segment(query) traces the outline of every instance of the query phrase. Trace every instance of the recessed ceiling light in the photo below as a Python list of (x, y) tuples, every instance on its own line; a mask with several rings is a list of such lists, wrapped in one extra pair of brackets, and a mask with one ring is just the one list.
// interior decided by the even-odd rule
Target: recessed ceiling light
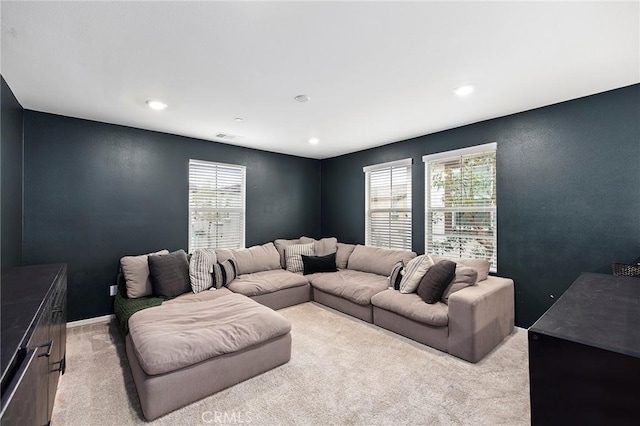
[(310, 138), (308, 142), (313, 145), (315, 145), (319, 143), (319, 139), (317, 138)]
[(237, 117), (233, 119), (235, 120), (234, 121), (238, 122), (242, 122), (243, 120), (243, 118)]
[(299, 102), (304, 103), (309, 101), (310, 99), (311, 98), (307, 95), (299, 95), (294, 98), (294, 99)]
[(474, 87), (471, 85), (462, 85), (454, 90), (454, 93), (458, 96), (466, 96), (470, 94), (474, 91)]
[(167, 108), (167, 104), (157, 100), (147, 100), (146, 103), (151, 109), (158, 110), (163, 110)]

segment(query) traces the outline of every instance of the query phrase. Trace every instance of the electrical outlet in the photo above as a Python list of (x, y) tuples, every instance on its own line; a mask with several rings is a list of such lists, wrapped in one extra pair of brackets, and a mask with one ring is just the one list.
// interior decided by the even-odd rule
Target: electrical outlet
[(115, 296), (117, 293), (117, 285), (111, 285), (109, 289), (109, 292), (110, 296)]

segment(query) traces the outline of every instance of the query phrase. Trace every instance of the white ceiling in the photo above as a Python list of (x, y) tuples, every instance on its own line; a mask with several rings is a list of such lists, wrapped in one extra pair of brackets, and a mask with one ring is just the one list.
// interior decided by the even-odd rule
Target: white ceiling
[[(369, 2), (16, 2), (2, 1), (2, 73), (24, 108), (211, 140), (220, 132), (244, 136), (243, 140), (226, 143), (313, 158), (326, 158), (592, 94), (640, 82), (640, 2)], [(452, 90), (463, 83), (472, 83), (477, 90), (465, 99), (455, 96)], [(170, 106), (162, 112), (153, 111), (144, 104), (147, 99), (161, 99)], [(302, 104), (292, 99), (299, 94), (309, 95), (312, 101)], [(315, 147), (307, 142), (312, 136), (321, 139)]]

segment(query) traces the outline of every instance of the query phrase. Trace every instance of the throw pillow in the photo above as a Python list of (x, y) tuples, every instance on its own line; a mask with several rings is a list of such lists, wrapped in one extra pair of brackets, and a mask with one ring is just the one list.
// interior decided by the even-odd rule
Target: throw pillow
[(402, 274), (401, 273), (404, 267), (404, 263), (402, 261), (398, 261), (394, 266), (390, 276), (388, 277), (389, 283), (389, 288), (393, 288), (395, 290), (399, 290), (400, 283), (402, 278)]
[(302, 260), (303, 264), (303, 274), (305, 275), (314, 273), (327, 272), (337, 272), (336, 261), (336, 253), (332, 253), (324, 256), (313, 256), (301, 255)]
[(298, 244), (290, 245), (285, 248), (286, 260), (286, 269), (291, 272), (302, 272), (304, 268), (301, 255), (314, 256), (314, 243), (309, 243), (307, 244)]
[(125, 256), (120, 259), (120, 265), (124, 275), (126, 290), (126, 294), (128, 298), (137, 298), (146, 296), (150, 296), (153, 292), (151, 280), (149, 274), (148, 257), (153, 255), (168, 254), (169, 250), (162, 250), (157, 252), (136, 256)]
[(404, 269), (404, 272), (399, 287), (400, 293), (411, 293), (415, 292), (421, 280), (429, 269), (435, 264), (429, 255), (422, 255), (414, 258), (409, 261)]
[(186, 253), (182, 249), (168, 254), (149, 256), (148, 261), (149, 265), (149, 269), (153, 287), (153, 293), (158, 296), (169, 298), (173, 298), (177, 296), (191, 291), (191, 287), (189, 277), (189, 266)]
[(299, 239), (293, 239), (289, 240), (283, 239), (277, 239), (273, 242), (280, 256), (280, 263), (282, 269), (286, 269), (286, 260), (285, 249), (287, 246), (300, 243)]
[(478, 277), (478, 272), (475, 268), (467, 267), (457, 264), (456, 266), (454, 279), (452, 281), (447, 287), (444, 292), (440, 300), (448, 305), (448, 299), (451, 294), (469, 286), (475, 285)]
[(446, 260), (442, 260), (429, 268), (424, 277), (419, 284), (417, 289), (417, 293), (427, 304), (433, 304), (439, 301), (448, 285), (451, 283), (455, 275), (456, 265), (454, 262)]
[(337, 243), (336, 260), (336, 266), (340, 269), (347, 269), (348, 260), (350, 256), (354, 250), (356, 246), (353, 244)]
[(218, 289), (224, 286), (228, 286), (237, 276), (237, 269), (235, 263), (233, 259), (228, 259), (222, 262), (214, 264), (212, 274), (213, 287), (210, 289)]
[(196, 294), (207, 289), (211, 288), (213, 284), (212, 271), (213, 266), (216, 262), (217, 258), (214, 249), (210, 248), (196, 249), (191, 257), (189, 264), (189, 274), (192, 291)]

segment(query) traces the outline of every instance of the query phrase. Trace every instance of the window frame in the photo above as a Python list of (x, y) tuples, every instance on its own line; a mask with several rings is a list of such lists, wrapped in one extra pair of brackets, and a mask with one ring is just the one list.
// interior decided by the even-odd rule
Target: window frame
[(204, 210), (201, 208), (196, 210), (192, 205), (192, 171), (191, 166), (194, 165), (219, 168), (220, 167), (236, 169), (241, 173), (241, 179), (240, 183), (241, 189), (240, 193), (241, 201), (240, 207), (226, 208), (217, 207), (211, 208), (207, 210), (224, 212), (241, 213), (241, 222), (239, 239), (237, 247), (206, 247), (209, 248), (244, 248), (246, 243), (246, 166), (237, 164), (225, 163), (194, 159), (189, 159), (188, 168), (188, 180), (189, 184), (188, 193), (188, 245), (190, 253), (199, 248), (193, 246), (192, 213), (197, 210)]
[[(491, 239), (493, 243), (493, 255), (490, 261), (490, 272), (497, 272), (498, 262), (498, 257), (497, 253), (498, 245), (498, 227), (497, 204), (498, 196), (496, 187), (493, 195), (495, 200), (494, 205), (490, 206), (481, 205), (457, 207), (433, 207), (430, 205), (431, 201), (431, 171), (430, 167), (433, 162), (443, 162), (447, 160), (461, 159), (464, 157), (469, 157), (492, 153), (496, 157), (493, 166), (495, 173), (494, 184), (497, 184), (497, 142), (490, 143), (459, 149), (425, 155), (422, 158), (425, 165), (424, 173), (425, 194), (424, 239), (425, 253), (430, 253), (430, 246), (429, 244), (431, 232), (430, 227), (430, 211), (452, 212), (452, 225), (457, 212), (486, 212), (491, 214), (494, 218), (492, 223), (493, 229), (493, 234)], [(462, 257), (455, 254), (457, 253), (446, 253), (441, 256), (454, 257)], [(455, 234), (455, 236), (462, 236), (466, 238), (473, 238), (473, 235)]]
[[(413, 185), (412, 172), (413, 158), (406, 158), (404, 159), (376, 164), (363, 167), (363, 171), (365, 175), (365, 245), (370, 245), (376, 247), (397, 249), (411, 251), (413, 242), (413, 221), (412, 202), (413, 198), (412, 191)], [(410, 208), (379, 208), (372, 210), (370, 206), (371, 202), (370, 195), (371, 177), (371, 173), (385, 169), (389, 169), (393, 176), (393, 168), (404, 168), (408, 169), (409, 183), (409, 189), (408, 194)], [(411, 222), (410, 226), (409, 241), (409, 247), (390, 247), (374, 246), (371, 241), (372, 237), (370, 230), (371, 226), (371, 214), (372, 212), (394, 213), (392, 212), (405, 213), (409, 213)], [(391, 235), (388, 240), (391, 242)], [(391, 182), (391, 187), (394, 185)]]

